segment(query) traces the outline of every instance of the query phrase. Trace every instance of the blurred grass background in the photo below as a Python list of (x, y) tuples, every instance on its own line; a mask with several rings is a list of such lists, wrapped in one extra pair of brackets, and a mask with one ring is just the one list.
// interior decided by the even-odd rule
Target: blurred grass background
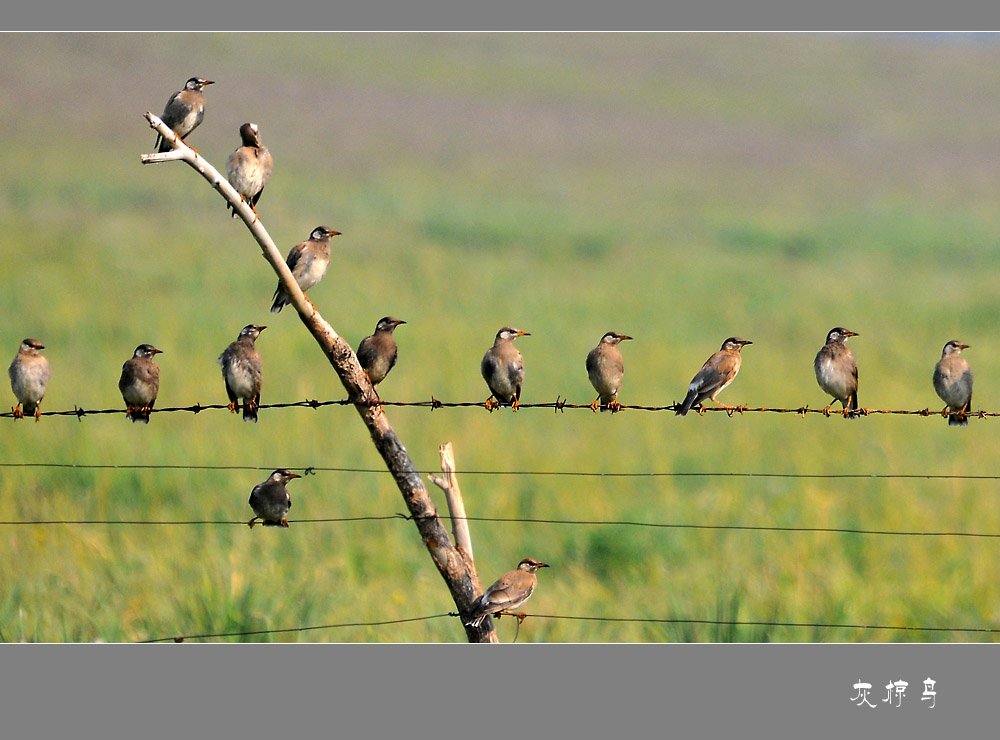
[[(355, 346), (384, 314), (399, 316), (400, 363), (380, 388), (386, 400), (480, 400), (488, 394), (477, 365), (499, 327), (510, 324), (533, 333), (519, 342), (527, 369), (523, 401), (592, 401), (583, 358), (607, 329), (629, 333), (622, 403), (666, 404), (681, 399), (692, 375), (729, 334), (751, 338), (740, 376), (720, 400), (768, 406), (825, 406), (811, 359), (835, 324), (855, 330), (863, 407), (940, 409), (929, 378), (946, 340), (962, 339), (976, 375), (976, 408), (999, 409), (996, 344), (1000, 115), (1000, 43), (991, 37), (840, 35), (0, 35), (0, 251), (0, 342), (7, 364), (27, 335), (43, 341), (53, 374), (43, 410), (120, 406), (120, 366), (143, 341), (163, 348), (160, 406), (226, 402), (216, 357), (247, 322), (268, 324), (258, 343), (265, 366), (263, 403), (344, 396), (338, 380), (291, 310), (268, 314), (275, 278), (244, 228), (199, 177), (180, 164), (139, 165), (155, 137), (144, 120), (193, 74), (211, 78), (205, 122), (188, 141), (221, 169), (244, 121), (256, 121), (277, 165), (257, 210), (283, 253), (321, 223), (340, 230), (329, 274), (309, 295), (335, 328)], [(405, 509), (389, 475), (323, 473), (290, 483), (292, 527), (281, 531), (242, 527), (4, 526), (0, 558), (0, 640), (111, 641), (415, 617), (455, 608), (411, 523), (295, 524), (295, 518), (388, 515)], [(472, 534), (484, 586), (528, 555), (551, 563), (526, 611), (583, 616), (984, 627), (1000, 626), (995, 539), (473, 523)], [(390, 409), (390, 419), (420, 469), (437, 469), (439, 443), (453, 440), (460, 469), (517, 471), (997, 474), (995, 421), (954, 430), (941, 418), (871, 416), (860, 421), (761, 414), (675, 418), (672, 414)], [(999, 532), (996, 481), (467, 476), (460, 479), (470, 516), (949, 531)], [(147, 428), (115, 416), (0, 423), (1, 462), (382, 467), (353, 409), (263, 411), (256, 426), (221, 412), (154, 415)], [(249, 519), (248, 492), (267, 472), (0, 468), (0, 519)], [(518, 641), (979, 641), (989, 634), (695, 625), (654, 625), (533, 619), (522, 624)], [(358, 641), (462, 641), (457, 619), (256, 637), (248, 640)], [(500, 621), (501, 640), (513, 639), (514, 623)]]

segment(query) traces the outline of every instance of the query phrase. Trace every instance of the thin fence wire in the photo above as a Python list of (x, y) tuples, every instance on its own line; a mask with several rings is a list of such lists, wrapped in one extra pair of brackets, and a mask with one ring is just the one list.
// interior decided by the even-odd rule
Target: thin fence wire
[[(1000, 533), (978, 532), (893, 530), (829, 527), (727, 524), (718, 525), (714, 524), (647, 522), (624, 520), (581, 520), (533, 518), (470, 516), (461, 519), (472, 522), (572, 526), (608, 526), (665, 529), (791, 533), (816, 533), (913, 537), (952, 537), (1000, 539)], [(218, 520), (0, 520), (0, 526), (53, 526), (57, 525), (78, 526), (102, 525), (115, 526), (193, 526), (197, 525), (246, 526), (248, 521)], [(290, 525), (308, 524), (398, 521), (413, 521), (414, 517), (400, 513), (391, 515), (294, 519), (288, 520)], [(456, 517), (440, 514), (439, 519), (454, 521)]]
[[(349, 399), (309, 400), (258, 405), (261, 410), (300, 408), (318, 409), (329, 406), (371, 406), (428, 408), (432, 410), (460, 408), (483, 408), (491, 413), (506, 406), (487, 405), (484, 401), (456, 402), (442, 402), (432, 395), (431, 400), (406, 402), (369, 399), (353, 401)], [(517, 410), (549, 409), (559, 413), (568, 410), (589, 410), (595, 412), (600, 408), (615, 413), (632, 410), (654, 412), (675, 411), (681, 406), (676, 401), (665, 405), (616, 404), (613, 408), (583, 403), (571, 403), (557, 394), (556, 401), (537, 403), (520, 403)], [(700, 415), (707, 412), (724, 413), (730, 417), (743, 414), (764, 412), (805, 416), (810, 413), (828, 417), (849, 415), (847, 409), (811, 408), (807, 405), (790, 408), (768, 407), (757, 407), (741, 405), (702, 406), (691, 410), (693, 414)], [(862, 408), (850, 414), (858, 416), (881, 415), (909, 415), (929, 417), (959, 415), (959, 412), (949, 413), (928, 408), (912, 410), (900, 410), (869, 408)], [(76, 417), (79, 421), (88, 416), (116, 414), (124, 415), (126, 410), (120, 407), (107, 409), (90, 409), (74, 406), (73, 410), (49, 411), (42, 412), (40, 418), (51, 416), (64, 417)], [(168, 413), (183, 412), (198, 414), (204, 411), (231, 410), (229, 404), (204, 404), (197, 403), (190, 405), (150, 409), (150, 413)], [(982, 419), (1000, 416), (1000, 412), (979, 411), (967, 411), (965, 417)], [(0, 418), (15, 418), (13, 411), (0, 413)]]
[[(767, 472), (689, 471), (650, 471), (614, 472), (563, 470), (509, 470), (457, 469), (455, 473), (464, 476), (531, 476), (613, 478), (735, 478), (845, 480), (937, 480), (1000, 481), (1000, 475), (970, 474), (888, 473), (789, 473)], [(294, 472), (301, 470), (306, 477), (320, 473), (386, 474), (388, 469), (332, 466), (298, 466), (285, 464), (267, 465), (202, 465), (180, 464), (108, 464), (29, 462), (0, 462), (0, 468), (36, 468), (98, 470), (164, 470), (187, 471), (271, 471), (283, 468)], [(441, 470), (427, 469), (416, 473), (426, 475), (439, 475)]]
[[(838, 629), (950, 633), (975, 633), (1000, 634), (1000, 628), (981, 627), (888, 625), (853, 623), (794, 622), (746, 620), (722, 620), (678, 618), (613, 617), (543, 614), (518, 614), (515, 618), (528, 620), (535, 619), (613, 623), (755, 627), (778, 627), (798, 629)], [(454, 612), (418, 617), (368, 622), (356, 622), (278, 629), (183, 635), (143, 640), (141, 643), (184, 642), (189, 640), (255, 636), (354, 627), (369, 627), (386, 626), (460, 616)]]

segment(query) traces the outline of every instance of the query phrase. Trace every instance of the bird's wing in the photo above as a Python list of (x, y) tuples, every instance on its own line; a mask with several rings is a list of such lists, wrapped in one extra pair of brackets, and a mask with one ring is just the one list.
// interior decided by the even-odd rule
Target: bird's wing
[(366, 369), (370, 367), (374, 361), (377, 354), (377, 350), (372, 336), (368, 336), (362, 340), (358, 347), (357, 354), (358, 360), (362, 367)]
[(524, 602), (532, 592), (533, 586), (530, 579), (524, 578), (521, 571), (515, 571), (505, 575), (488, 589), (486, 599), (487, 603), (501, 610), (508, 607), (515, 607)]
[(492, 352), (488, 351), (484, 356), (481, 365), (481, 370), (483, 375), (489, 384), (489, 379), (493, 376), (497, 369), (497, 361)]
[(594, 348), (588, 354), (586, 360), (586, 368), (588, 375), (592, 374), (597, 370), (598, 364), (598, 349)]
[(719, 363), (713, 355), (691, 381), (689, 389), (696, 391), (699, 395), (708, 394), (721, 386), (725, 381), (724, 376), (719, 367)]
[(123, 365), (121, 374), (118, 385), (120, 391), (124, 392), (124, 390), (130, 383), (132, 378), (131, 365), (131, 360), (127, 360)]
[(261, 502), (261, 494), (262, 484), (257, 484), (252, 490), (249, 499), (249, 503), (252, 508), (256, 510)]
[(306, 243), (302, 242), (293, 247), (289, 252), (286, 261), (289, 270), (293, 271), (301, 259), (305, 250)]

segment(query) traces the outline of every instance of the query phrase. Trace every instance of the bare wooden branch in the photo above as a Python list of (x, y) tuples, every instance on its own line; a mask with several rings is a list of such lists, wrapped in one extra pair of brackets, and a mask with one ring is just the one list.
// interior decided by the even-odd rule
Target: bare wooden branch
[(473, 627), (465, 624), (465, 618), (472, 613), (473, 602), (481, 590), (471, 562), (452, 543), (414, 464), (389, 422), (352, 348), (321, 315), (300, 289), (276, 246), (256, 214), (217, 169), (182, 141), (154, 114), (147, 111), (144, 115), (152, 128), (175, 146), (171, 152), (142, 155), (141, 161), (146, 164), (177, 160), (187, 163), (207, 180), (233, 208), (235, 212), (245, 223), (285, 288), (300, 319), (313, 336), (333, 367), (369, 431), (373, 442), (395, 481), (425, 545), (450, 591), (470, 642), (488, 642), (492, 626)]
[(453, 534), (456, 546), (467, 554), (469, 560), (474, 563), (474, 558), (469, 527), (463, 500), (456, 474), (456, 468), (453, 448), (451, 442), (446, 442), (439, 447), (443, 477), (431, 474), (429, 480), (444, 491), (453, 525)]

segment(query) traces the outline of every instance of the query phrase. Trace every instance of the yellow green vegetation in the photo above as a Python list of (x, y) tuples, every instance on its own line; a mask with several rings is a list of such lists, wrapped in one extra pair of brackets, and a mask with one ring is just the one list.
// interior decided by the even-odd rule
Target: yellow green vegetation
[[(256, 426), (224, 412), (153, 414), (149, 426), (129, 424), (116, 384), (122, 364), (143, 341), (162, 349), (159, 407), (227, 401), (216, 357), (248, 322), (269, 325), (257, 343), (264, 365), (263, 403), (344, 397), (341, 385), (292, 310), (268, 314), (275, 278), (242, 224), (230, 219), (219, 196), (183, 164), (140, 165), (156, 136), (143, 119), (194, 74), (212, 79), (205, 120), (188, 141), (219, 168), (237, 144), (240, 123), (256, 121), (276, 166), (256, 210), (283, 253), (321, 223), (337, 230), (330, 271), (308, 296), (354, 347), (383, 315), (399, 316), (399, 362), (379, 389), (385, 400), (485, 401), (479, 361), (502, 325), (525, 329), (523, 403), (594, 400), (583, 360), (606, 330), (628, 333), (621, 403), (665, 405), (682, 399), (692, 376), (728, 335), (750, 338), (740, 375), (719, 401), (771, 407), (824, 407), (811, 365), (831, 326), (854, 329), (862, 407), (940, 410), (930, 376), (946, 340), (961, 339), (976, 375), (974, 407), (1000, 411), (997, 148), (1000, 45), (911, 36), (355, 35), (302, 39), (295, 36), (52, 36), (2, 35), (0, 190), (0, 360), (8, 364), (24, 336), (39, 338), (53, 370), (43, 411), (122, 406), (122, 415), (0, 422), (0, 462), (126, 465), (261, 466), (267, 470), (0, 468), (0, 520), (247, 521), (249, 490), (276, 467), (383, 468), (353, 408), (262, 410)], [(290, 482), (289, 530), (229, 525), (0, 525), (0, 640), (112, 641), (411, 618), (455, 609), (411, 522), (305, 523), (301, 519), (392, 515), (405, 509), (389, 474), (323, 472)], [(478, 569), (485, 586), (527, 555), (548, 562), (527, 612), (594, 617), (999, 628), (995, 539), (523, 523), (472, 522)], [(965, 430), (922, 416), (840, 417), (573, 411), (389, 408), (390, 419), (419, 468), (433, 471), (440, 442), (452, 441), (462, 470), (702, 473), (996, 475), (996, 420), (974, 419)], [(994, 480), (464, 475), (460, 478), (469, 516), (1000, 534)], [(990, 641), (991, 634), (553, 620), (523, 623), (518, 641)], [(262, 635), (233, 639), (327, 641), (462, 641), (459, 620), (445, 618), (407, 624)], [(513, 638), (514, 620), (499, 622), (501, 640)]]

